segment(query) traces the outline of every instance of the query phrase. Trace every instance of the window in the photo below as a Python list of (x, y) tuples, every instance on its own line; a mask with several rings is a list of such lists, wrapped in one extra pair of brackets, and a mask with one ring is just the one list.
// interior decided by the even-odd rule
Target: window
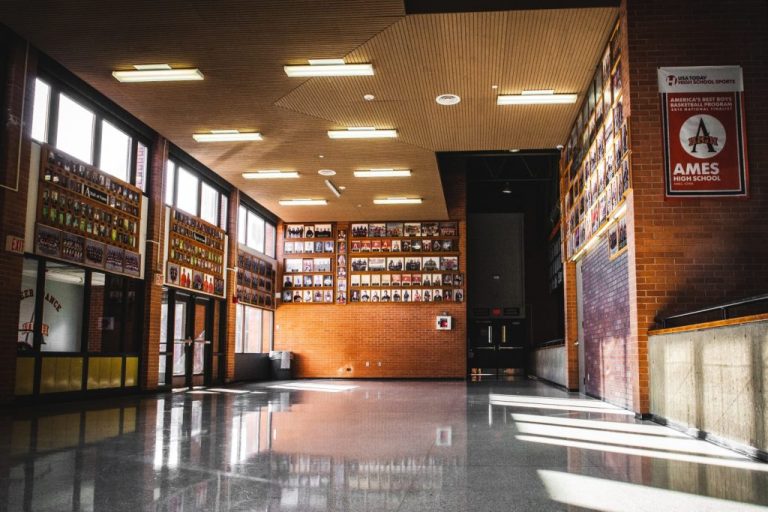
[(165, 204), (179, 209), (198, 217), (211, 224), (220, 227), (226, 231), (227, 219), (228, 198), (213, 184), (205, 179), (199, 172), (182, 167), (172, 160), (168, 160), (166, 165)]
[[(44, 352), (93, 353), (139, 353), (142, 312), (143, 281), (81, 268), (59, 262), (25, 258), (23, 267), (17, 348), (21, 354), (36, 351), (35, 344), (40, 342), (39, 349)], [(38, 298), (37, 289), (40, 279), (44, 279), (42, 295)]]
[(165, 204), (169, 206), (174, 206), (175, 178), (175, 165), (172, 161), (168, 160), (166, 163), (166, 169), (165, 192)]
[(251, 248), (263, 253), (264, 251), (264, 220), (249, 210), (248, 214), (247, 231), (247, 238), (246, 245)]
[(203, 181), (201, 188), (201, 200), (200, 217), (204, 220), (214, 225), (218, 225), (219, 217), (219, 195), (218, 191)]
[(238, 243), (239, 243), (273, 258), (275, 257), (276, 234), (276, 226), (242, 204), (238, 209)]
[(198, 198), (199, 180), (196, 175), (179, 166), (177, 171), (178, 189), (181, 193), (177, 194), (176, 206), (182, 210), (193, 215), (197, 215), (198, 209)]
[(220, 207), (220, 219), (219, 226), (226, 230), (227, 230), (228, 220), (228, 197), (223, 194), (219, 194), (221, 204)]
[(89, 164), (93, 164), (93, 142), (95, 114), (71, 99), (66, 95), (61, 93), (59, 99), (58, 122), (56, 140), (56, 147), (61, 150)]
[(238, 305), (236, 309), (236, 334), (235, 353), (256, 353), (267, 352), (271, 349), (273, 337), (273, 312), (269, 310), (264, 310), (257, 308), (244, 305)]
[(47, 352), (80, 352), (81, 346), (83, 300), (85, 283), (85, 271), (77, 267), (47, 261), (45, 276), (45, 299), (43, 305), (42, 345), (41, 350)]
[(265, 254), (270, 257), (275, 258), (276, 236), (276, 226), (266, 221), (265, 226)]
[(137, 144), (135, 184), (138, 188), (146, 193), (147, 172), (149, 153), (149, 149), (145, 144), (138, 142)]
[(33, 139), (42, 142), (47, 142), (49, 108), (50, 102), (51, 86), (37, 78), (35, 84), (32, 129), (31, 135)]
[(238, 243), (245, 245), (246, 243), (247, 212), (246, 208), (243, 206), (238, 207)]
[(42, 143), (50, 143), (60, 150), (126, 182), (134, 184), (145, 193), (148, 180), (149, 156), (149, 146), (138, 122), (132, 126), (130, 114), (100, 109), (98, 100), (86, 95), (60, 91), (67, 85), (44, 76), (35, 80), (31, 134), (33, 139)]
[(126, 182), (130, 182), (129, 170), (131, 155), (131, 138), (125, 133), (114, 126), (106, 120), (102, 120), (102, 126), (99, 167), (102, 170)]

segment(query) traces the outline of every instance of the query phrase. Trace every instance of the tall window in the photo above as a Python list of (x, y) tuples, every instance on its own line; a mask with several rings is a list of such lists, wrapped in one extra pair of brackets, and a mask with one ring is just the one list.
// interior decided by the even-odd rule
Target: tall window
[(32, 130), (31, 134), (32, 138), (41, 142), (47, 142), (48, 124), (48, 113), (50, 104), (51, 86), (37, 78), (35, 84)]
[(134, 184), (142, 190), (146, 192), (149, 147), (138, 128), (133, 128), (129, 125), (122, 125), (122, 119), (129, 116), (124, 113), (117, 113), (100, 109), (96, 103), (70, 93), (60, 91), (61, 85), (54, 80), (36, 78), (33, 99), (33, 113), (31, 135), (34, 140), (43, 143), (50, 143), (60, 150), (126, 182)]
[(118, 129), (106, 120), (102, 120), (102, 126), (100, 152), (100, 161), (99, 165), (100, 169), (126, 182), (130, 182), (131, 138), (124, 132)]
[(227, 224), (228, 197), (198, 172), (183, 167), (173, 160), (168, 160), (166, 164), (165, 205), (178, 208), (192, 215), (198, 216), (205, 221), (226, 230)]
[(64, 94), (59, 95), (58, 123), (56, 137), (56, 144), (57, 148), (89, 164), (93, 164), (93, 141), (95, 118), (95, 114)]
[(165, 195), (165, 201), (166, 205), (170, 206), (174, 206), (175, 184), (176, 166), (170, 159), (166, 163)]
[(198, 200), (199, 180), (196, 175), (179, 166), (177, 173), (178, 187), (177, 201), (176, 206), (190, 214), (194, 215), (198, 215)]
[(254, 353), (267, 352), (271, 349), (273, 341), (273, 320), (274, 312), (270, 310), (266, 310), (244, 305), (238, 305), (236, 309), (236, 334), (235, 353)]
[(201, 185), (201, 194), (200, 217), (207, 222), (218, 226), (219, 216), (219, 195), (218, 191), (206, 183), (204, 181)]
[(276, 226), (242, 204), (238, 210), (238, 241), (239, 243), (264, 254), (271, 257), (275, 257), (276, 231)]

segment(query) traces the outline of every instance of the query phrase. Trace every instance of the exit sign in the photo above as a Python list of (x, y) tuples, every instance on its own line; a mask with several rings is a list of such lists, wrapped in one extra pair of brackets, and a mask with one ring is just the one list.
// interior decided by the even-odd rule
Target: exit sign
[(6, 235), (6, 243), (5, 247), (7, 252), (11, 252), (19, 254), (24, 254), (24, 239), (22, 238), (11, 235)]

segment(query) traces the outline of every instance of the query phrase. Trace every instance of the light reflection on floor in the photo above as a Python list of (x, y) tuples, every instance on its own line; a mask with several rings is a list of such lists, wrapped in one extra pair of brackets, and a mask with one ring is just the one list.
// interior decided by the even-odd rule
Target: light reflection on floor
[(0, 510), (146, 510), (184, 512), (197, 510), (330, 511), (387, 511), (606, 510), (698, 511), (703, 510), (768, 510), (768, 466), (652, 423), (639, 421), (629, 412), (598, 401), (566, 393), (539, 383), (518, 380), (510, 381), (458, 382), (294, 381), (187, 390), (183, 392), (0, 411)]

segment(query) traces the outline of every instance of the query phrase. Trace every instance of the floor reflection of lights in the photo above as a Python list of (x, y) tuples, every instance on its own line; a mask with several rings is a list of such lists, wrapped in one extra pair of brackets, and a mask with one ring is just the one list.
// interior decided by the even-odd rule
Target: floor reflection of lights
[(556, 410), (588, 413), (609, 414), (623, 416), (634, 416), (633, 412), (616, 407), (606, 403), (594, 400), (578, 399), (559, 399), (543, 397), (493, 394), (489, 394), (489, 400), (492, 405), (523, 408)]
[(349, 385), (341, 385), (325, 384), (313, 383), (298, 382), (294, 383), (288, 383), (272, 385), (268, 388), (279, 389), (298, 390), (311, 391), (330, 392), (334, 393), (348, 391), (356, 388), (359, 386)]

